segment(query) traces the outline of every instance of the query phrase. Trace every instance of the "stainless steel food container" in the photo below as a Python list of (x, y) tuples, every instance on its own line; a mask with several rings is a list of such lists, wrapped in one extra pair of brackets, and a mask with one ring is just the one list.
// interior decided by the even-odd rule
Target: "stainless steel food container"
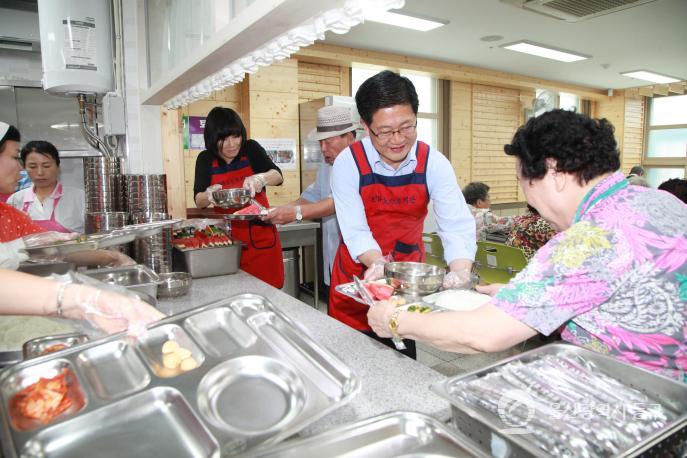
[(251, 198), (250, 193), (246, 188), (231, 188), (229, 189), (224, 189), (212, 192), (212, 196), (217, 205), (223, 208), (240, 208), (248, 204)]
[(387, 262), (384, 267), (385, 276), (390, 285), (399, 292), (410, 295), (427, 295), (435, 292), (441, 287), (445, 273), (445, 269), (430, 264), (417, 262)]
[[(155, 235), (150, 236), (137, 239), (134, 244), (135, 258), (137, 262), (147, 265), (156, 272), (160, 273), (172, 271), (172, 231), (171, 227), (165, 227)], [(132, 214), (132, 220), (133, 224), (149, 223), (168, 220), (169, 216), (165, 213), (151, 212), (138, 212)]]
[(245, 245), (240, 242), (235, 241), (232, 245), (224, 247), (215, 247), (195, 249), (180, 249), (174, 246), (174, 264), (175, 270), (184, 271), (190, 273), (193, 278), (198, 278), (232, 274), (236, 273), (239, 269), (242, 249)]
[(84, 180), (86, 200), (86, 212), (112, 212), (121, 210), (121, 158), (93, 157), (85, 157), (83, 161)]
[(86, 214), (85, 225), (86, 233), (108, 232), (114, 229), (123, 227), (127, 224), (129, 216), (127, 212), (88, 212)]
[[(599, 371), (646, 395), (652, 403), (658, 403), (675, 417), (671, 422), (626, 450), (622, 450), (612, 457), (659, 456), (680, 456), (666, 453), (673, 447), (687, 447), (687, 385), (655, 374), (605, 355), (570, 344), (557, 343), (547, 345), (503, 360), (487, 367), (451, 378), (431, 386), (431, 390), (448, 400), (452, 407), (453, 422), (456, 427), (475, 441), (485, 450), (490, 450), (495, 443), (508, 452), (506, 456), (515, 458), (526, 457), (544, 458), (549, 456), (532, 442), (531, 435), (502, 421), (499, 417), (484, 409), (474, 407), (463, 402), (455, 396), (455, 392), (460, 389), (457, 384), (482, 378), (493, 372), (499, 367), (515, 361), (526, 363), (534, 361), (545, 355), (567, 355), (580, 356), (593, 363)], [(504, 406), (506, 410), (517, 403), (505, 399)]]
[(130, 290), (144, 293), (152, 297), (157, 297), (158, 284), (160, 280), (157, 274), (147, 266), (138, 264), (133, 266), (117, 267), (87, 270), (83, 272), (83, 274), (100, 281), (104, 283), (112, 284), (125, 287)]
[(28, 359), (40, 356), (42, 356), (46, 350), (55, 345), (64, 345), (67, 349), (86, 342), (90, 339), (86, 334), (75, 332), (73, 333), (61, 334), (36, 338), (25, 342), (22, 348), (22, 355), (24, 359)]
[(34, 261), (26, 261), (19, 264), (18, 271), (38, 276), (45, 277), (55, 274), (61, 275), (74, 270), (76, 266), (72, 263), (61, 261), (44, 261), (36, 260)]
[(168, 273), (163, 273), (159, 274), (159, 281), (157, 290), (159, 298), (166, 297), (178, 297), (187, 294), (192, 284), (192, 278), (190, 274), (186, 272), (170, 272)]
[(349, 457), (370, 458), (422, 457), (434, 458), (449, 457), (466, 458), (470, 457), (485, 458), (490, 456), (479, 449), (470, 439), (451, 427), (427, 415), (414, 412), (393, 412), (338, 427), (321, 434), (301, 439), (294, 439), (266, 450), (253, 452), (246, 455), (255, 458)]
[[(122, 333), (19, 363), (0, 373), (0, 441), (6, 458), (47, 456), (52, 457), (96, 456), (100, 457), (222, 457), (273, 445), (291, 436), (349, 401), (360, 389), (360, 381), (341, 360), (316, 342), (304, 331), (262, 296), (243, 294), (178, 314), (151, 325), (146, 333), (134, 339)], [(42, 377), (51, 378), (67, 370), (70, 395), (78, 401), (46, 425), (11, 416), (8, 407), (16, 394)], [(197, 364), (185, 369), (164, 363), (163, 347), (170, 339), (185, 349)]]

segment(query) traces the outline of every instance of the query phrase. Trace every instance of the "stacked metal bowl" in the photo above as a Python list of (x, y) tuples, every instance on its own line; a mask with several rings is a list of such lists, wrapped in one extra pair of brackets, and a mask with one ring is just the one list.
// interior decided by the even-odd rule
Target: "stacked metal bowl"
[(83, 159), (84, 169), (84, 181), (86, 200), (86, 212), (111, 212), (120, 210), (121, 194), (121, 158), (87, 157)]
[(114, 229), (123, 227), (128, 221), (128, 213), (124, 212), (90, 212), (86, 214), (85, 227), (86, 233), (110, 232)]
[[(146, 265), (158, 273), (172, 272), (172, 229), (168, 227), (161, 230), (159, 234), (138, 239), (134, 243), (135, 258), (138, 263)], [(135, 224), (155, 222), (169, 219), (169, 214), (160, 212), (136, 212), (131, 214), (132, 223)]]
[(157, 175), (153, 174), (144, 175), (136, 174), (125, 174), (126, 192), (126, 209), (131, 213), (142, 211), (153, 213), (167, 213), (167, 198), (166, 175), (162, 174)]
[(385, 276), (390, 285), (398, 292), (408, 295), (426, 295), (436, 292), (441, 287), (445, 274), (445, 269), (429, 264), (417, 262), (389, 262), (384, 265)]

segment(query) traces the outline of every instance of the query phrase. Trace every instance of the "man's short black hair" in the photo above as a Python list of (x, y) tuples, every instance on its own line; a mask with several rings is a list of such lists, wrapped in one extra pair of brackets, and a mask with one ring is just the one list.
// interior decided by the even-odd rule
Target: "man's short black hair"
[(247, 139), (246, 128), (239, 115), (234, 110), (225, 107), (217, 106), (210, 111), (206, 119), (204, 133), (205, 149), (211, 153), (219, 159), (223, 160), (219, 154), (218, 149), (218, 143), (231, 136), (241, 136), (242, 140), (242, 148)]
[(7, 141), (12, 141), (21, 142), (21, 136), (19, 131), (15, 126), (9, 125), (8, 129), (0, 141), (0, 153), (4, 151), (4, 148)]
[(674, 195), (687, 204), (687, 180), (685, 179), (673, 178), (661, 183), (658, 187), (659, 190), (663, 190), (668, 192)]
[(581, 185), (606, 173), (618, 170), (620, 163), (619, 154), (612, 124), (606, 119), (595, 120), (585, 115), (562, 109), (556, 109), (531, 119), (517, 130), (511, 143), (504, 146), (506, 154), (516, 156), (520, 161), (522, 177), (529, 179), (542, 179), (547, 173), (547, 159), (556, 160), (556, 171), (573, 174)]
[(57, 149), (52, 143), (45, 141), (30, 141), (21, 149), (20, 156), (23, 164), (27, 163), (26, 162), (27, 155), (33, 152), (48, 156), (55, 160), (57, 166), (61, 165), (60, 164), (60, 160), (59, 153)]
[(465, 186), (462, 192), (467, 203), (474, 206), (479, 199), (486, 201), (488, 197), (488, 193), (490, 189), (488, 185), (482, 182), (471, 182)]
[(642, 166), (638, 165), (634, 166), (633, 166), (630, 171), (630, 175), (644, 176), (645, 174), (645, 170)]
[(410, 105), (414, 114), (417, 114), (419, 103), (417, 93), (413, 84), (408, 78), (399, 75), (389, 70), (385, 70), (369, 78), (363, 82), (356, 93), (355, 98), (358, 111), (362, 120), (369, 126), (372, 122), (372, 117), (377, 110), (397, 105)]

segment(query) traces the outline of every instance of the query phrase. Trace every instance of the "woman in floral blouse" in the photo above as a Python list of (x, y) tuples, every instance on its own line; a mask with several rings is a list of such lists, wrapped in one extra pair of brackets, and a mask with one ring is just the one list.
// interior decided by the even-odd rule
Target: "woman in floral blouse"
[(536, 253), (526, 268), (506, 285), (491, 285), (477, 288), (493, 296), (490, 302), (474, 310), (422, 315), (397, 311), (391, 303), (369, 308), (368, 319), (373, 330), (382, 337), (390, 336), (389, 320), (393, 318), (397, 333), (403, 337), (427, 342), (445, 350), (466, 353), (502, 351), (539, 333), (547, 335), (562, 327), (562, 339), (687, 383), (687, 205), (670, 194), (644, 187), (630, 186), (622, 173), (618, 172), (620, 162), (612, 125), (606, 120), (594, 120), (586, 116), (565, 110), (553, 110), (530, 120), (516, 132), (511, 144), (505, 146), (506, 153), (516, 157), (519, 181), (527, 200), (559, 233)]
[(547, 221), (542, 218), (534, 207), (528, 205), (528, 212), (522, 215), (515, 216), (513, 219), (513, 225), (505, 243), (506, 245), (522, 249), (525, 255), (528, 260), (532, 258), (537, 250), (547, 243), (556, 233), (556, 232)]

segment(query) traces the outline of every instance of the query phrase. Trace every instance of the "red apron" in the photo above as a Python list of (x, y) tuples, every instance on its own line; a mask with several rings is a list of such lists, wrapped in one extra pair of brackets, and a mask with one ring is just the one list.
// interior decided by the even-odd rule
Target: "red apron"
[[(382, 176), (373, 172), (361, 142), (356, 142), (350, 146), (360, 175), (359, 187), (368, 225), (374, 238), (379, 245), (384, 255), (391, 254), (394, 261), (411, 261), (422, 262), (425, 258), (424, 246), (422, 242), (422, 230), (429, 200), (429, 194), (426, 183), (426, 167), (429, 151), (429, 145), (418, 141), (417, 146), (417, 164), (413, 173), (399, 176)], [(352, 275), (362, 278), (365, 270), (364, 264), (355, 262), (351, 257), (343, 240), (339, 245), (332, 269), (329, 305), (329, 315), (359, 331), (370, 331), (367, 320), (368, 307), (353, 300), (337, 292), (334, 286), (353, 281)]]
[[(55, 212), (62, 195), (62, 185), (58, 183), (54, 192), (53, 210), (50, 218), (46, 220), (32, 220), (38, 225), (45, 229), (47, 231), (52, 231), (56, 232), (69, 233), (73, 232), (60, 224), (56, 219)], [(25, 213), (29, 213), (29, 208), (36, 198), (33, 187), (26, 191), (22, 209)]]
[[(231, 221), (231, 237), (246, 244), (241, 256), (240, 265), (241, 269), (277, 288), (282, 288), (284, 281), (284, 270), (282, 249), (278, 233), (274, 225), (258, 220), (249, 221)], [(243, 154), (237, 161), (230, 164), (220, 165), (216, 158), (213, 162), (211, 170), (211, 185), (221, 184), (224, 189), (242, 187), (245, 178), (255, 174), (247, 157)], [(265, 207), (269, 207), (269, 203), (264, 189), (256, 195), (255, 200)], [(215, 211), (219, 213), (232, 213), (237, 210), (214, 207)]]

